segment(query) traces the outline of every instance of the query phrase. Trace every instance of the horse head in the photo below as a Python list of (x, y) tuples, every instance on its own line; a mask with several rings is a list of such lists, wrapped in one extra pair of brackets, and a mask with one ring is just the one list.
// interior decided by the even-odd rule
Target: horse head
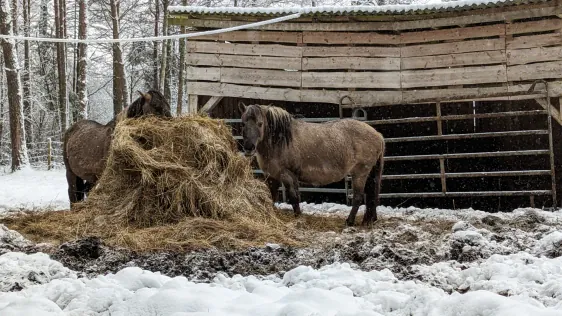
[(292, 137), (291, 127), (292, 117), (288, 112), (281, 108), (273, 106), (268, 106), (255, 104), (247, 106), (240, 101), (239, 107), (242, 112), (242, 126), (243, 148), (245, 156), (250, 156), (254, 155), (259, 145), (264, 145), (269, 148), (270, 147), (287, 144), (291, 141)]
[(153, 115), (163, 117), (172, 117), (170, 106), (168, 102), (164, 96), (160, 92), (156, 90), (150, 90), (146, 93), (139, 91), (137, 92), (141, 95), (127, 108), (127, 118), (133, 118), (142, 116), (147, 115)]

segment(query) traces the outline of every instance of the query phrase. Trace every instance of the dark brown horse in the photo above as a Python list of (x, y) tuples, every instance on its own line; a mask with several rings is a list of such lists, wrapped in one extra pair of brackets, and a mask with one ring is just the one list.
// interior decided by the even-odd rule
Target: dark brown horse
[(281, 108), (272, 106), (240, 104), (242, 113), (242, 123), (243, 149), (247, 156), (255, 155), (259, 165), (268, 179), (268, 183), (273, 197), (277, 196), (278, 187), (283, 183), (296, 216), (301, 213), (300, 206), (299, 182), (315, 186), (321, 186), (340, 181), (348, 175), (352, 175), (353, 191), (353, 202), (351, 211), (346, 221), (347, 226), (353, 226), (358, 209), (366, 196), (366, 211), (362, 224), (370, 224), (377, 220), (376, 208), (378, 204), (384, 161), (385, 144), (383, 136), (368, 124), (352, 119), (345, 119), (321, 123), (311, 123), (298, 120)]
[(82, 120), (77, 122), (66, 131), (64, 136), (63, 151), (63, 157), (66, 170), (66, 175), (68, 186), (68, 193), (71, 205), (84, 199), (85, 194), (94, 186), (104, 170), (111, 142), (114, 129), (118, 121), (128, 118), (133, 118), (148, 115), (154, 115), (164, 117), (170, 117), (172, 116), (169, 104), (165, 97), (159, 92), (151, 89), (148, 93), (143, 93), (139, 91), (140, 97), (127, 107), (109, 122), (104, 125), (92, 120)]

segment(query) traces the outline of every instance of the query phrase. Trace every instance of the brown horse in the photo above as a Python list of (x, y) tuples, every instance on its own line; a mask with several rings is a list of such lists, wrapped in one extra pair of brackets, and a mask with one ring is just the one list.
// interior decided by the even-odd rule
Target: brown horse
[(383, 136), (368, 124), (352, 119), (345, 119), (320, 123), (311, 123), (298, 120), (281, 108), (272, 106), (256, 105), (247, 106), (241, 103), (243, 147), (246, 156), (256, 156), (259, 165), (268, 179), (268, 183), (274, 199), (281, 183), (285, 185), (296, 217), (300, 215), (300, 195), (298, 189), (300, 182), (315, 186), (321, 186), (340, 181), (348, 175), (352, 175), (353, 191), (353, 202), (351, 211), (346, 221), (347, 226), (353, 226), (358, 209), (366, 196), (366, 212), (361, 225), (370, 224), (377, 220), (376, 208), (378, 204), (384, 161), (385, 144)]
[(139, 91), (140, 95), (132, 104), (127, 107), (109, 122), (104, 125), (92, 120), (82, 120), (77, 122), (66, 131), (64, 136), (63, 151), (63, 158), (66, 170), (66, 175), (68, 186), (68, 193), (71, 205), (84, 199), (85, 194), (94, 186), (101, 175), (104, 169), (111, 142), (114, 129), (118, 121), (128, 118), (133, 118), (148, 115), (154, 115), (164, 117), (170, 117), (172, 116), (169, 104), (164, 96), (159, 92), (151, 89), (148, 93), (143, 93)]

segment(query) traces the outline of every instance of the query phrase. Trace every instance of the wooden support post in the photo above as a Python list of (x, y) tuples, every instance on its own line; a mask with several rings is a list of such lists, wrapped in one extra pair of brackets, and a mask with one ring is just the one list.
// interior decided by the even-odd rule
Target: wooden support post
[(438, 134), (439, 136), (443, 135), (442, 128), (442, 124), (441, 111), (440, 102), (437, 102), (436, 105), (437, 126), (438, 130)]
[(220, 96), (212, 96), (207, 102), (199, 111), (201, 113), (206, 112), (208, 113), (212, 111), (218, 104), (222, 99), (224, 97)]
[(533, 195), (530, 195), (530, 206), (531, 208), (535, 208), (535, 204), (534, 197)]
[(536, 102), (544, 109), (548, 111), (549, 109), (551, 112), (552, 118), (556, 120), (561, 126), (562, 124), (562, 114), (548, 102), (546, 100), (542, 99), (535, 99)]
[(447, 192), (446, 185), (445, 165), (444, 163), (445, 159), (444, 158), (440, 158), (440, 174), (441, 178), (442, 192), (445, 193)]
[(193, 114), (197, 113), (198, 109), (198, 95), (190, 94), (188, 96), (188, 106), (187, 111), (189, 114)]
[(559, 120), (556, 121), (562, 121), (562, 96), (560, 97), (559, 98), (559, 112), (558, 114)]
[(47, 158), (48, 170), (52, 169), (51, 168), (52, 162), (52, 143), (51, 138), (48, 138), (47, 141)]

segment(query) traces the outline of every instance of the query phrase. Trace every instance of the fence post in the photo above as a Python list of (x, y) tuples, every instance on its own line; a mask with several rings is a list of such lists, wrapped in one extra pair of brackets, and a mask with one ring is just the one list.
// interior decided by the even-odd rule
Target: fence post
[(47, 156), (48, 170), (52, 169), (51, 168), (52, 160), (52, 145), (51, 138), (48, 138), (47, 141)]

